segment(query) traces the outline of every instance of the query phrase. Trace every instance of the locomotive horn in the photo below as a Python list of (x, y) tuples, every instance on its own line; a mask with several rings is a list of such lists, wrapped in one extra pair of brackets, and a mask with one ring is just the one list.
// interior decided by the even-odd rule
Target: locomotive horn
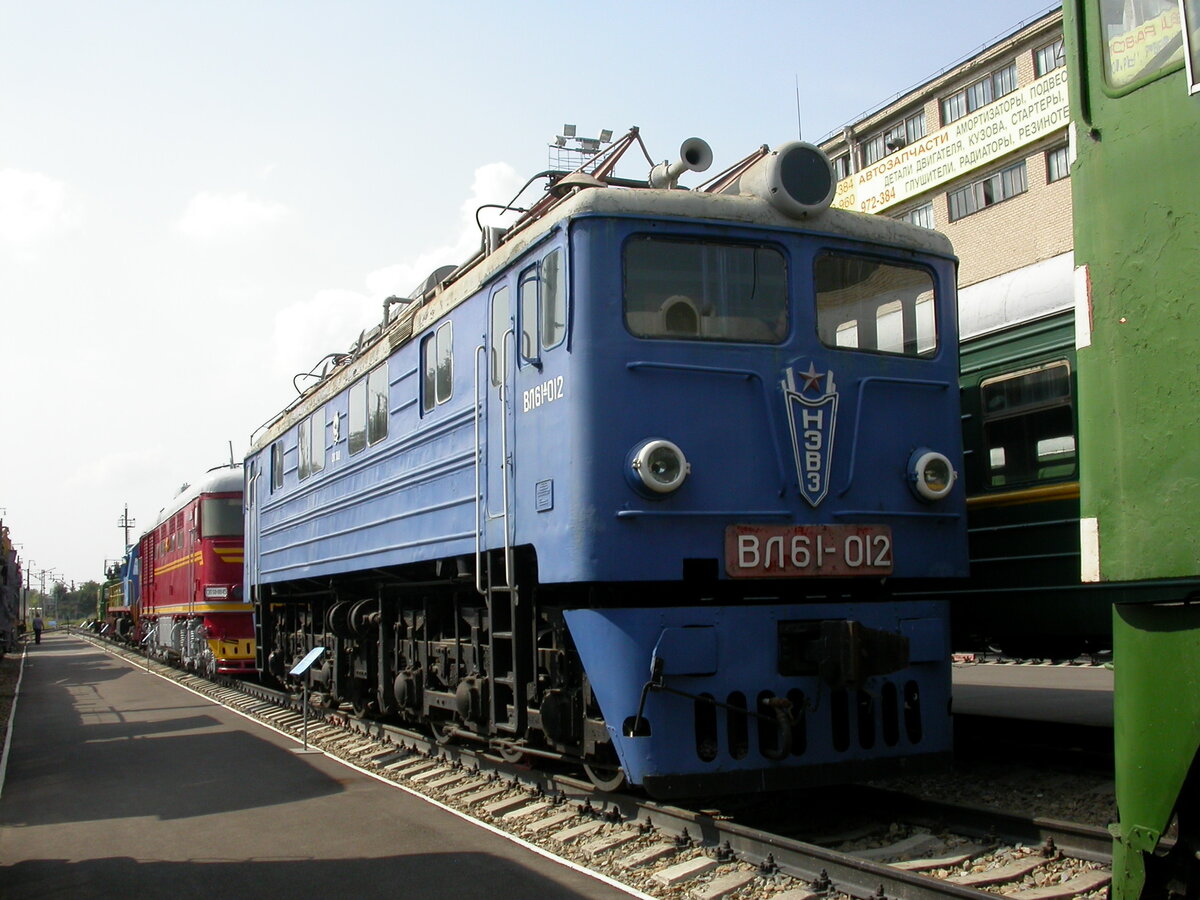
[(687, 171), (703, 172), (709, 168), (713, 158), (711, 149), (706, 141), (693, 136), (682, 143), (679, 152), (680, 159), (673, 163), (664, 162), (652, 167), (649, 178), (650, 186), (654, 188), (675, 188), (680, 175)]
[(783, 214), (793, 218), (803, 218), (812, 213), (818, 213), (829, 207), (834, 197), (836, 182), (831, 164), (826, 154), (819, 148), (806, 142), (795, 141), (786, 144), (770, 152), (742, 174), (738, 181), (723, 192), (748, 194), (762, 198)]

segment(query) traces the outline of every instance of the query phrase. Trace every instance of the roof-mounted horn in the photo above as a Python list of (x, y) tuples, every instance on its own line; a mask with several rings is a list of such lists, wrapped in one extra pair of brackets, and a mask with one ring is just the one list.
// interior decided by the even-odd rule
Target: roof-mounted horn
[(806, 142), (796, 141), (785, 144), (765, 154), (760, 160), (745, 171), (729, 191), (758, 196), (765, 200), (782, 213), (794, 218), (802, 218), (828, 208), (834, 197), (836, 182), (830, 161), (821, 149)]
[(677, 186), (678, 178), (686, 171), (704, 172), (709, 168), (714, 157), (708, 143), (696, 136), (683, 141), (679, 153), (680, 158), (674, 163), (663, 162), (652, 168), (648, 179), (651, 188), (673, 188)]

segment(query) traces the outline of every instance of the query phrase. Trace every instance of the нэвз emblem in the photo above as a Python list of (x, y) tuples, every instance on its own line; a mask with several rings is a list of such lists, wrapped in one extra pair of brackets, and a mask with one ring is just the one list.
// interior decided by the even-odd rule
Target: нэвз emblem
[[(835, 427), (838, 399), (832, 372), (818, 373), (811, 361), (808, 370), (797, 374), (792, 366), (787, 369), (782, 385), (788, 412), (788, 419), (800, 490), (803, 497), (814, 508), (825, 498), (829, 485), (829, 472)], [(797, 378), (803, 383), (797, 388)], [(825, 383), (823, 392), (821, 385), (823, 379)]]

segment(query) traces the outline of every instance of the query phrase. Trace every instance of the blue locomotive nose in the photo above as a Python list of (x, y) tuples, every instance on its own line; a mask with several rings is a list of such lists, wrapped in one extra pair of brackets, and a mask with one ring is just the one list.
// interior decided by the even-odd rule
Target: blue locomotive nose
[(867, 604), (770, 605), (739, 608), (689, 607), (566, 611), (565, 618), (585, 670), (602, 674), (591, 681), (618, 759), (628, 780), (659, 797), (695, 793), (699, 785), (716, 792), (773, 789), (821, 782), (829, 772), (852, 770), (857, 778), (887, 772), (902, 758), (910, 770), (944, 765), (950, 752), (948, 606), (946, 602), (930, 601), (903, 605)]

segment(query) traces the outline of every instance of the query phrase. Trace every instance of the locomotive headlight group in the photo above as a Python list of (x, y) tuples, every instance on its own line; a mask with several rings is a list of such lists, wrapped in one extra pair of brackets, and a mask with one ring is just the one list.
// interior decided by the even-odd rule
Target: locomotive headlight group
[(925, 448), (920, 448), (914, 452), (910, 458), (908, 478), (910, 486), (919, 498), (926, 501), (935, 501), (943, 499), (951, 492), (957, 479), (957, 474), (950, 461), (944, 454)]
[(635, 486), (660, 495), (673, 493), (683, 484), (691, 469), (684, 453), (677, 445), (666, 439), (657, 438), (644, 441), (636, 447), (631, 455), (630, 472)]

